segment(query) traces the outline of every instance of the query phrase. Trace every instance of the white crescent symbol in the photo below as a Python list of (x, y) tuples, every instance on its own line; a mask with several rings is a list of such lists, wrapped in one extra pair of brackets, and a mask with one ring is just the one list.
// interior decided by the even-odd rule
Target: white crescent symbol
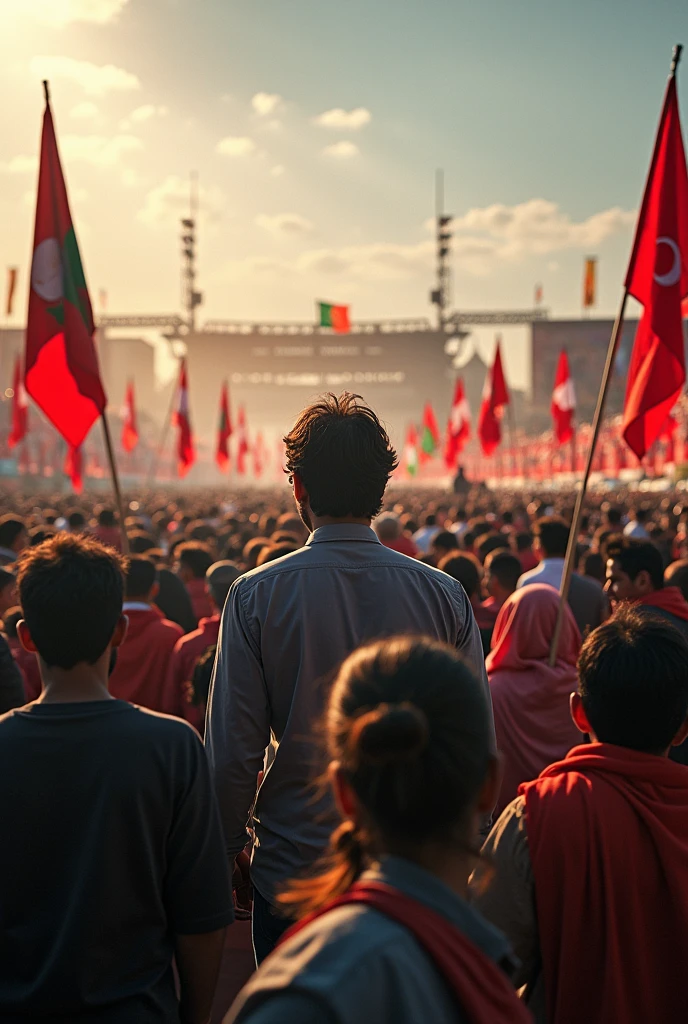
[(666, 236), (662, 236), (657, 239), (656, 245), (665, 244), (670, 247), (674, 257), (673, 265), (670, 271), (661, 275), (654, 273), (654, 280), (661, 286), (668, 287), (677, 283), (680, 277), (682, 268), (681, 263), (681, 256), (679, 248), (675, 240)]

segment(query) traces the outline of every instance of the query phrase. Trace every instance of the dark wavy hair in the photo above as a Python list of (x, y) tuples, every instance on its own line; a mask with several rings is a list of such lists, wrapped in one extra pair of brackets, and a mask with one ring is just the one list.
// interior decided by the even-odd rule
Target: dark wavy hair
[(402, 852), (408, 855), (430, 840), (440, 841), (479, 856), (465, 835), (468, 815), (487, 776), (492, 756), (490, 714), (481, 685), (453, 649), (428, 638), (396, 637), (364, 646), (345, 659), (333, 687), (325, 717), (326, 742), (330, 759), (339, 763), (359, 801), (363, 820), (356, 825), (347, 820), (333, 834), (329, 850), (311, 877), (294, 881), (278, 899), (286, 912), (302, 914), (313, 911), (347, 890), (369, 863), (382, 853)]
[(360, 396), (345, 392), (338, 397), (329, 393), (303, 411), (292, 429), (284, 439), (286, 450), (286, 471), (290, 474), (298, 473), (308, 494), (311, 509), (316, 516), (373, 518), (380, 512), (387, 482), (399, 463), (387, 433), (373, 410), (368, 407)]

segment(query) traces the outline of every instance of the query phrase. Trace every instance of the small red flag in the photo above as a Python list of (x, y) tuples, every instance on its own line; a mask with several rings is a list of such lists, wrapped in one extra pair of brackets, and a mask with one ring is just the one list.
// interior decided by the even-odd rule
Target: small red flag
[(232, 433), (232, 428), (230, 416), (228, 389), (227, 384), (225, 381), (221, 390), (220, 403), (220, 410), (216, 456), (216, 461), (221, 471), (226, 472), (230, 464), (229, 443)]
[(240, 405), (238, 416), (238, 435), (237, 458), (237, 472), (242, 476), (246, 474), (246, 459), (249, 453), (248, 434), (246, 423), (246, 416), (244, 407)]
[(460, 376), (456, 382), (454, 396), (447, 427), (447, 432), (444, 456), (446, 465), (449, 470), (455, 469), (458, 458), (470, 436), (470, 410), (465, 393), (463, 380)]
[(9, 447), (13, 448), (26, 437), (28, 422), (28, 403), (21, 372), (21, 357), (17, 355), (15, 365), (13, 383), (12, 428), (8, 440)]
[(628, 374), (622, 430), (625, 441), (640, 460), (657, 438), (669, 413), (682, 391), (686, 378), (681, 301), (688, 293), (688, 174), (681, 130), (675, 78), (672, 74), (668, 83), (654, 151), (625, 284), (628, 291), (644, 308), (637, 330)]
[(173, 423), (178, 429), (177, 451), (178, 455), (178, 476), (183, 477), (187, 475), (195, 460), (195, 453), (192, 436), (189, 409), (188, 386), (186, 360), (182, 359), (181, 363), (178, 390), (178, 399), (177, 408), (173, 416)]
[(83, 455), (81, 447), (74, 447), (70, 446), (67, 452), (64, 465), (64, 472), (70, 479), (74, 494), (81, 494), (83, 490)]
[(504, 407), (510, 401), (503, 370), (501, 357), (500, 340), (498, 337), (493, 366), (487, 372), (478, 422), (478, 435), (483, 453), (487, 456), (492, 455), (501, 441), (501, 421)]
[(69, 206), (65, 183), (61, 168), (49, 101), (44, 113), (26, 338), (25, 383), (27, 391), (71, 447), (79, 447), (96, 419), (103, 413), (106, 403), (93, 336), (95, 330), (91, 305)]
[(123, 426), (121, 442), (124, 450), (129, 453), (137, 446), (139, 439), (135, 406), (134, 380), (130, 380), (127, 387), (123, 412)]
[(560, 445), (572, 440), (574, 433), (573, 421), (576, 405), (575, 389), (571, 375), (566, 349), (561, 351), (556, 373), (551, 406), (551, 413), (553, 420), (555, 438)]

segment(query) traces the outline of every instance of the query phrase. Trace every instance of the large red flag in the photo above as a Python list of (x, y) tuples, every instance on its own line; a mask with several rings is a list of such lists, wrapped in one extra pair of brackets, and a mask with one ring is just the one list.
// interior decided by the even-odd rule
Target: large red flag
[(492, 455), (501, 441), (501, 420), (504, 408), (510, 401), (502, 365), (500, 342), (498, 338), (493, 366), (488, 370), (484, 387), (478, 423), (478, 433), (483, 453), (487, 456)]
[(237, 457), (237, 472), (243, 476), (246, 472), (246, 459), (249, 452), (248, 435), (246, 423), (246, 415), (243, 405), (239, 407), (238, 420), (238, 434)]
[(221, 392), (220, 401), (218, 433), (216, 453), (216, 461), (221, 471), (225, 473), (228, 469), (230, 460), (229, 447), (229, 441), (233, 432), (231, 422), (229, 404), (228, 387), (225, 380)]
[(573, 421), (576, 405), (575, 389), (571, 375), (566, 349), (562, 349), (560, 356), (556, 373), (551, 406), (551, 413), (553, 420), (555, 438), (559, 444), (563, 444), (571, 440), (574, 435)]
[(21, 367), (21, 357), (17, 355), (15, 363), (13, 382), (12, 427), (8, 440), (9, 447), (13, 448), (26, 437), (28, 420), (28, 401), (22, 378)]
[(654, 151), (625, 284), (628, 292), (645, 307), (637, 329), (628, 375), (622, 429), (626, 442), (641, 460), (659, 434), (667, 416), (681, 393), (686, 377), (681, 301), (688, 293), (688, 176), (681, 130), (675, 78), (672, 74), (668, 83)]
[(454, 470), (459, 456), (470, 436), (470, 410), (465, 393), (463, 380), (460, 376), (456, 382), (453, 401), (448, 422), (444, 456), (446, 465), (449, 470)]
[(177, 445), (178, 461), (178, 475), (183, 478), (189, 471), (195, 460), (195, 453), (192, 436), (189, 410), (188, 387), (186, 360), (182, 359), (181, 363), (178, 390), (178, 399), (177, 408), (173, 417), (173, 422), (178, 430), (178, 441)]
[(69, 207), (65, 183), (60, 164), (50, 105), (46, 103), (43, 126), (26, 339), (25, 382), (27, 392), (72, 447), (79, 447), (96, 419), (103, 413), (106, 404), (93, 337), (94, 327), (92, 309)]
[(124, 450), (129, 453), (138, 445), (139, 438), (135, 405), (135, 396), (133, 380), (130, 380), (127, 387), (123, 412), (123, 416), (124, 420), (123, 425), (121, 442)]

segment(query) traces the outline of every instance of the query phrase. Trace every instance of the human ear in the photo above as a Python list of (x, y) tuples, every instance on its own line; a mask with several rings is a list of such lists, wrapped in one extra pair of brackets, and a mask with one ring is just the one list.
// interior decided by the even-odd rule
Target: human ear
[(584, 734), (592, 734), (592, 730), (585, 712), (580, 694), (574, 691), (570, 696), (570, 712), (574, 723), (580, 732)]
[(298, 472), (293, 472), (293, 478), (294, 496), (297, 503), (308, 502), (308, 494), (301, 478)]
[(328, 767), (328, 776), (334, 795), (336, 806), (341, 815), (345, 819), (354, 820), (357, 816), (357, 799), (339, 761), (332, 761)]
[(37, 650), (30, 633), (27, 623), (23, 619), (18, 621), (16, 629), (18, 637), (22, 646), (27, 652), (37, 654)]
[(671, 746), (678, 746), (684, 742), (688, 737), (688, 719), (687, 717), (682, 725), (679, 729), (672, 741)]
[(119, 619), (114, 631), (110, 647), (115, 648), (121, 646), (126, 636), (128, 629), (128, 619), (126, 615), (122, 614)]

